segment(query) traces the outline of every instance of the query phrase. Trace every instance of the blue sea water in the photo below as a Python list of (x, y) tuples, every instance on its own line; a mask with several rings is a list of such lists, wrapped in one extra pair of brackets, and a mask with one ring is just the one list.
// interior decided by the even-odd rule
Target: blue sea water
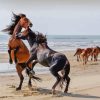
[[(81, 48), (92, 47), (96, 46), (100, 46), (100, 36), (94, 35), (95, 36), (91, 35), (92, 36), (88, 35), (48, 35), (47, 38), (48, 43), (49, 47), (53, 49), (58, 51), (62, 51), (67, 50), (65, 51), (70, 50), (75, 50), (75, 49), (80, 47)], [(7, 53), (7, 52), (8, 46), (7, 48), (8, 41), (10, 37), (7, 35), (0, 34), (0, 53), (5, 52), (3, 53)], [(0, 68), (0, 73), (9, 73), (9, 71), (11, 75), (11, 72), (15, 72), (15, 65), (11, 65), (7, 63), (0, 63), (0, 66), (3, 66), (1, 67)], [(41, 72), (45, 73), (43, 72), (48, 72), (48, 68), (44, 67), (43, 68), (37, 67), (36, 67), (35, 71), (41, 73)], [(25, 43), (28, 47), (29, 48), (30, 48), (27, 42), (28, 41), (24, 41)]]
[[(81, 48), (92, 47), (96, 46), (100, 46), (100, 36), (98, 35), (49, 35), (47, 36), (48, 42), (48, 44), (50, 47), (51, 48), (58, 51), (69, 50), (75, 50), (75, 49), (80, 47)], [(9, 36), (7, 35), (0, 35), (0, 52), (7, 52), (7, 47), (8, 49), (7, 45), (9, 38)], [(28, 41), (24, 41), (25, 43), (28, 47), (29, 49), (29, 46), (27, 42)]]

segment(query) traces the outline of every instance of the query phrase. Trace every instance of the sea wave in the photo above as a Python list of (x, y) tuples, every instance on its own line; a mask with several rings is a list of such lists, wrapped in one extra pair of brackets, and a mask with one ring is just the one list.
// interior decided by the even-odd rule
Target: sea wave
[[(79, 36), (71, 35), (70, 36), (64, 35), (49, 35), (51, 36), (47, 36), (48, 42), (49, 47), (52, 49), (60, 51), (67, 50), (75, 50), (75, 49), (80, 47), (81, 48), (91, 47), (100, 46), (100, 36), (87, 36), (77, 35)], [(7, 52), (8, 47), (7, 43), (8, 45), (9, 36), (5, 35), (0, 35), (0, 52)], [(28, 45), (27, 41), (24, 41), (25, 45), (26, 44), (29, 49), (30, 49), (29, 45)]]
[[(0, 63), (0, 66), (3, 66), (1, 67), (0, 68), (0, 75), (3, 74), (8, 73), (12, 74), (10, 73), (15, 73), (16, 71), (15, 64), (4, 63)], [(37, 74), (48, 73), (49, 71), (48, 67), (37, 66), (33, 68), (35, 69), (34, 70)]]

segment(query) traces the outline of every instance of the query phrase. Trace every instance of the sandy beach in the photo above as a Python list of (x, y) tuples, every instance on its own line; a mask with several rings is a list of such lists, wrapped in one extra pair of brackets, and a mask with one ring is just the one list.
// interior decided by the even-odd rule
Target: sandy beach
[[(35, 100), (70, 100), (100, 100), (100, 61), (94, 62), (89, 60), (89, 61), (86, 66), (85, 64), (83, 67), (82, 62), (78, 62), (76, 61), (76, 57), (73, 56), (75, 52), (76, 51), (63, 51), (63, 52), (67, 57), (69, 60), (71, 64), (71, 73), (70, 71), (71, 82), (69, 88), (69, 90), (67, 94), (63, 93), (63, 88), (62, 91), (58, 85), (57, 90), (57, 94), (53, 96), (51, 93), (51, 90), (53, 83), (54, 85), (55, 79), (50, 73), (42, 74), (35, 74), (38, 76), (42, 79), (42, 82), (32, 81), (33, 88), (29, 89), (27, 84), (28, 82), (28, 76), (23, 72), (25, 78), (23, 84), (22, 90), (18, 91), (16, 91), (16, 87), (18, 86), (19, 82), (19, 77), (16, 75), (18, 74), (10, 75), (11, 74), (7, 75), (5, 73), (2, 75), (0, 75), (0, 100)], [(8, 61), (8, 54), (4, 53), (3, 53), (1, 54), (0, 55), (0, 63), (7, 63)], [(37, 65), (38, 67), (38, 64)]]

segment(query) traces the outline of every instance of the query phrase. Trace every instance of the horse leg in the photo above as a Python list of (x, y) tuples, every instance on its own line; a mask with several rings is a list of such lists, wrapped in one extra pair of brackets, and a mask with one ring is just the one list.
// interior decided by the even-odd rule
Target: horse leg
[(85, 56), (85, 64), (87, 64), (88, 58), (88, 56)]
[(93, 53), (91, 53), (91, 62), (93, 59)]
[[(31, 71), (29, 70), (33, 69), (29, 67), (29, 65), (34, 59), (34, 55), (31, 55), (27, 62), (26, 61), (26, 66), (27, 70)], [(33, 63), (32, 66), (34, 65)]]
[(35, 79), (39, 81), (40, 81), (42, 80), (38, 77), (34, 76), (35, 72), (31, 69), (33, 69), (35, 65), (38, 61), (36, 60), (32, 63), (32, 67), (29, 66), (29, 63), (33, 62), (31, 61), (34, 60), (34, 56), (29, 57), (31, 58), (26, 62), (26, 73), (27, 73), (29, 77), (29, 81), (28, 85), (32, 86), (31, 85), (31, 78)]
[(64, 72), (63, 77), (64, 81), (68, 81), (66, 82), (66, 86), (64, 92), (65, 93), (69, 92), (68, 91), (68, 89), (70, 82), (70, 77), (68, 75), (70, 71), (70, 64), (68, 64), (70, 63), (66, 64), (64, 68)]
[(84, 56), (83, 55), (81, 56), (83, 65), (84, 65)]
[(17, 86), (16, 90), (21, 90), (22, 85), (24, 78), (22, 74), (23, 68), (18, 64), (17, 63), (16, 68), (17, 72), (19, 77), (20, 77), (20, 83), (18, 87)]
[(29, 59), (26, 63), (26, 72), (29, 76), (30, 74), (30, 77), (34, 75), (36, 73), (31, 69), (33, 69), (35, 65), (38, 61), (37, 60), (32, 63), (32, 67), (30, 68), (29, 64), (34, 60), (35, 60), (35, 59), (34, 55), (31, 55)]
[(92, 62), (93, 58), (91, 55), (91, 60)]
[[(29, 76), (28, 86), (31, 87), (32, 87), (31, 77), (35, 74), (36, 73), (32, 70), (30, 72), (32, 75), (30, 78)], [(32, 64), (32, 68), (31, 69), (33, 69), (36, 64), (37, 64), (37, 60), (35, 60)]]
[[(24, 63), (19, 63), (19, 64), (23, 70), (24, 69), (26, 68), (26, 64)], [(31, 80), (30, 76), (29, 78), (28, 85), (30, 87), (32, 87)], [(29, 76), (29, 75), (28, 74), (28, 76)]]
[(77, 61), (79, 61), (79, 55), (77, 55)]
[(28, 86), (31, 87), (32, 87), (31, 77), (29, 77)]
[(53, 72), (52, 75), (56, 77), (56, 81), (53, 86), (52, 89), (52, 94), (55, 94), (55, 89), (59, 82), (60, 82), (61, 78), (61, 76), (57, 73), (59, 72)]
[(81, 61), (80, 54), (79, 56), (79, 61)]
[(37, 63), (37, 61), (35, 61), (32, 63), (32, 67), (30, 67), (26, 62), (27, 67), (26, 68), (26, 72), (30, 78), (31, 77), (35, 74), (35, 71), (33, 69), (34, 67)]
[(96, 60), (96, 53), (94, 56), (94, 63)]
[(33, 71), (34, 66), (39, 62), (36, 60), (33, 62), (32, 63), (32, 69), (31, 67), (32, 71), (31, 69), (30, 74), (34, 75), (35, 73), (34, 69)]
[(9, 56), (9, 63), (12, 64), (13, 62), (11, 56), (11, 50), (9, 48), (8, 52)]
[(96, 60), (97, 62), (98, 56), (98, 55), (97, 53)]
[(66, 78), (67, 82), (64, 92), (65, 93), (69, 92), (68, 91), (68, 89), (70, 82), (70, 77), (68, 75)]
[(57, 65), (52, 65), (54, 66), (50, 67), (50, 71), (53, 76), (56, 77), (56, 81), (53, 86), (52, 89), (52, 94), (55, 94), (55, 89), (59, 82), (60, 82), (61, 78), (61, 76), (57, 73), (59, 72), (54, 69)]
[(17, 59), (16, 54), (19, 48), (18, 46), (14, 51), (14, 59), (15, 63), (17, 63)]
[(32, 70), (34, 67), (38, 62), (38, 60), (34, 60), (36, 61), (32, 62)]

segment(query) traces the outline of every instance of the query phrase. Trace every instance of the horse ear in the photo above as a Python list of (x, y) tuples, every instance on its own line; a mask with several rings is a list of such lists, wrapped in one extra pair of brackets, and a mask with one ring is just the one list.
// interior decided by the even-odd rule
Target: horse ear
[(16, 15), (13, 11), (12, 13), (15, 18), (16, 16)]

